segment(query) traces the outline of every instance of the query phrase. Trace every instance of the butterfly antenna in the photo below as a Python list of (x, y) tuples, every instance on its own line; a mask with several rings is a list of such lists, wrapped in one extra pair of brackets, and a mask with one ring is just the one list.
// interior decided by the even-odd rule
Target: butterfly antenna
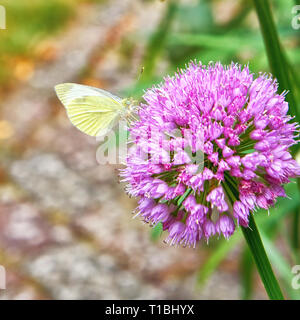
[(137, 82), (139, 81), (144, 71), (144, 66), (142, 66), (138, 77)]
[(139, 73), (138, 72), (138, 76), (136, 80), (135, 84), (132, 89), (131, 91), (131, 95), (132, 95), (136, 87), (138, 82), (139, 82), (142, 75), (144, 71), (144, 66), (142, 66)]

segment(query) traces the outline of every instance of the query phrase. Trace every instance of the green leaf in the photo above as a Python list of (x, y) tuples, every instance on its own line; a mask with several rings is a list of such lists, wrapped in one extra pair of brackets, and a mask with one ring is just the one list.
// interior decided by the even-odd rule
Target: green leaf
[(242, 239), (240, 230), (237, 230), (232, 237), (231, 237), (229, 241), (225, 241), (225, 240), (218, 246), (208, 258), (198, 271), (197, 278), (197, 285), (198, 287), (202, 287), (218, 267), (219, 265), (232, 249), (236, 247), (237, 243), (241, 241), (241, 239)]
[(175, 0), (170, 0), (166, 9), (165, 15), (163, 16), (161, 21), (157, 29), (152, 36), (149, 41), (147, 47), (145, 51), (145, 57), (143, 63), (144, 71), (142, 77), (141, 76), (142, 81), (149, 81), (149, 80), (155, 72), (154, 73), (157, 60), (161, 52), (164, 48), (164, 45), (169, 31), (173, 22), (175, 14), (177, 10), (177, 4)]
[(223, 50), (232, 52), (236, 52), (241, 50), (245, 48), (250, 49), (262, 49), (263, 44), (257, 36), (258, 35), (248, 35), (244, 37), (240, 35), (220, 35), (206, 34), (178, 33), (174, 33), (170, 35), (168, 42), (173, 45), (198, 46), (204, 48), (214, 48), (219, 50)]
[(267, 215), (265, 210), (261, 209), (257, 211), (256, 215), (258, 224), (260, 228), (263, 228), (264, 232), (269, 235), (274, 234), (274, 230), (275, 232), (277, 228), (283, 218), (294, 213), (292, 212), (300, 206), (300, 196), (297, 187), (296, 183), (290, 183), (286, 188), (286, 192), (289, 198), (280, 198), (277, 203), (275, 207), (270, 209), (270, 213), (271, 214)]
[(242, 287), (242, 298), (243, 300), (247, 300), (251, 299), (253, 291), (253, 283), (254, 267), (255, 265), (250, 251), (248, 247), (245, 247), (242, 253), (241, 260), (240, 268), (240, 272), (242, 284), (241, 289)]
[(279, 274), (282, 279), (285, 283), (285, 288), (289, 295), (291, 299), (299, 300), (300, 298), (300, 292), (292, 288), (291, 283), (294, 275), (291, 270), (292, 267), (289, 264), (275, 246), (265, 234), (261, 231), (261, 236), (263, 240), (264, 244), (269, 256), (270, 260)]

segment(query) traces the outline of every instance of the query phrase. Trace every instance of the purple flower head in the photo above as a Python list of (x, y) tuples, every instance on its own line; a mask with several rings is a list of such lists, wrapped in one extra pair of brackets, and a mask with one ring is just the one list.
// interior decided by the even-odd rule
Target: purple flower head
[(284, 100), (284, 94), (277, 94), (277, 83), (270, 77), (260, 74), (256, 79), (248, 68), (235, 64), (224, 66), (219, 63), (207, 65), (192, 62), (186, 69), (172, 77), (167, 77), (162, 84), (146, 91), (144, 97), (145, 103), (140, 106), (138, 113), (139, 119), (131, 125), (130, 134), (132, 144), (127, 160), (127, 166), (121, 173), (127, 185), (127, 191), (131, 196), (140, 197), (138, 213), (145, 221), (154, 225), (161, 221), (164, 230), (168, 231), (167, 242), (172, 245), (194, 246), (203, 238), (207, 240), (217, 233), (229, 238), (234, 232), (236, 226), (248, 227), (249, 213), (259, 207), (266, 209), (275, 204), (278, 197), (286, 197), (283, 187), (292, 178), (300, 176), (300, 166), (291, 156), (289, 148), (297, 142), (298, 126), (287, 113), (289, 105)]

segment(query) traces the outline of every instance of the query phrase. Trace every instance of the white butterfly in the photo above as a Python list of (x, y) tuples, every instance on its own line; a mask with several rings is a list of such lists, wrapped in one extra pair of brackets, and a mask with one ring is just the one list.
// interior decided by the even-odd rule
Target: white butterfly
[(69, 118), (73, 125), (83, 132), (91, 136), (100, 136), (104, 135), (113, 128), (113, 127), (120, 118), (126, 118), (133, 112), (135, 108), (132, 101), (128, 99), (122, 99), (104, 90), (98, 88), (72, 83), (65, 83), (55, 86), (55, 90), (58, 97), (65, 107)]

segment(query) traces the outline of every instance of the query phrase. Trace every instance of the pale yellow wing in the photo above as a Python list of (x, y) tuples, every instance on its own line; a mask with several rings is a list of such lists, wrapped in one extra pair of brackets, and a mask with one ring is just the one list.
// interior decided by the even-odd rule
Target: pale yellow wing
[(93, 136), (99, 136), (104, 134), (110, 130), (126, 107), (120, 98), (113, 95), (106, 91), (96, 88), (75, 84), (67, 83), (58, 85), (55, 88), (57, 95), (65, 107), (69, 118), (73, 125), (86, 134)]

